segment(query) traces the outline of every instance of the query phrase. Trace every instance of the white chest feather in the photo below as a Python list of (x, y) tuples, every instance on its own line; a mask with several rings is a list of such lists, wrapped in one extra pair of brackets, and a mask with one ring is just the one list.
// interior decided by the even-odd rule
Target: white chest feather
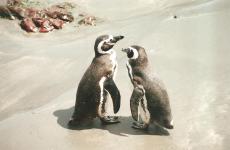
[(128, 70), (129, 76), (132, 82), (133, 78), (133, 74), (131, 64), (130, 66), (129, 62), (126, 63)]
[(106, 77), (102, 77), (100, 81), (99, 80), (100, 93), (100, 97), (98, 111), (98, 115), (101, 117), (103, 117), (104, 114), (102, 113), (103, 107), (102, 109), (103, 105), (103, 99), (104, 101), (103, 97), (104, 87), (103, 88), (104, 82), (106, 79)]
[(110, 55), (110, 59), (111, 61), (113, 74), (113, 78), (116, 78), (114, 77), (116, 74), (117, 70), (117, 66), (116, 53), (115, 51), (112, 51)]

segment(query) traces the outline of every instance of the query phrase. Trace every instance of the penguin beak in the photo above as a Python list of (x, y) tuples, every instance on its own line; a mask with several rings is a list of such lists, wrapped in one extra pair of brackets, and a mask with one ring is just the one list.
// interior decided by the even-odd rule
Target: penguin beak
[(128, 48), (123, 49), (121, 50), (126, 53), (130, 52), (130, 49)]
[(114, 36), (111, 42), (114, 43), (115, 43), (124, 38), (125, 37), (120, 35), (118, 36)]

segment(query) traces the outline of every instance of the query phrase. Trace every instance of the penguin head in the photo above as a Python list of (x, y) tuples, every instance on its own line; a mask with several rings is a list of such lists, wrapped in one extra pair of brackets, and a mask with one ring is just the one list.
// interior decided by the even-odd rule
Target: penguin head
[(95, 51), (96, 56), (97, 55), (110, 54), (112, 51), (113, 46), (120, 40), (124, 38), (125, 37), (120, 35), (120, 36), (104, 35), (102, 35), (100, 36), (96, 39), (94, 47)]
[(144, 48), (140, 46), (134, 45), (131, 46), (127, 48), (121, 50), (126, 53), (128, 58), (129, 58), (129, 62), (132, 64), (138, 64), (136, 65), (140, 64), (138, 65), (144, 64), (148, 62), (147, 55)]

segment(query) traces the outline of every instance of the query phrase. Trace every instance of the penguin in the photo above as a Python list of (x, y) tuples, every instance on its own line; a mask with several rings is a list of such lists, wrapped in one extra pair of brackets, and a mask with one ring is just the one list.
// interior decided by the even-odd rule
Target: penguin
[(120, 40), (124, 38), (124, 36), (101, 35), (96, 39), (94, 47), (95, 55), (90, 65), (84, 74), (78, 86), (76, 97), (75, 107), (74, 112), (68, 124), (76, 126), (80, 124), (85, 121), (91, 121), (98, 116), (103, 124), (111, 124), (120, 122), (117, 116), (107, 116), (106, 111), (106, 105), (109, 93), (112, 99), (113, 105), (114, 114), (118, 112), (120, 107), (120, 100), (121, 98), (120, 93), (114, 81), (117, 69), (116, 53), (113, 49), (114, 45)]
[(134, 45), (129, 47), (121, 50), (127, 54), (128, 60), (126, 66), (127, 66), (129, 78), (130, 78), (134, 88), (130, 100), (130, 105), (131, 113), (133, 118), (136, 122), (133, 123), (132, 127), (136, 129), (148, 129), (150, 123), (154, 123), (164, 128), (169, 129), (173, 129), (173, 123), (170, 105), (169, 98), (165, 87), (162, 82), (151, 70), (150, 64), (148, 60), (147, 55), (144, 48), (140, 46)]

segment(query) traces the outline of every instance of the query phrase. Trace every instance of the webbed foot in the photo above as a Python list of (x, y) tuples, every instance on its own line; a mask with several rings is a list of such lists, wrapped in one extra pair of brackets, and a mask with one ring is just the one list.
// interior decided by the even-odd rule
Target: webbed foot
[(120, 122), (117, 116), (107, 116), (100, 118), (100, 119), (103, 124), (113, 124), (120, 123)]
[(148, 128), (148, 124), (137, 122), (133, 122), (132, 128), (136, 129), (147, 130)]

